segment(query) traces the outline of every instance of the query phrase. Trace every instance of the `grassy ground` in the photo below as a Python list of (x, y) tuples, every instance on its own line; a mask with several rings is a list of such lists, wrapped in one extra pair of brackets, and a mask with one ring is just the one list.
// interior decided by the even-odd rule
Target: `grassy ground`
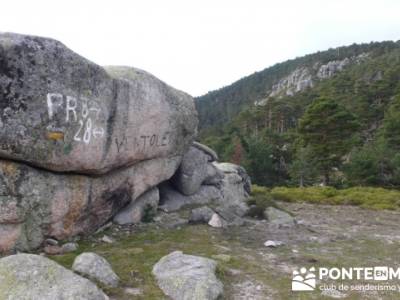
[[(289, 228), (277, 228), (269, 226), (266, 220), (250, 220), (246, 226), (217, 229), (204, 225), (184, 225), (177, 229), (163, 228), (154, 223), (128, 228), (114, 226), (102, 233), (80, 242), (78, 251), (64, 255), (49, 257), (70, 269), (74, 259), (79, 253), (88, 251), (97, 253), (107, 259), (121, 279), (121, 288), (104, 290), (113, 299), (167, 299), (158, 287), (151, 272), (153, 265), (162, 257), (176, 250), (180, 250), (187, 254), (198, 255), (216, 259), (219, 263), (217, 274), (224, 284), (224, 299), (245, 300), (284, 299), (333, 299), (317, 290), (313, 292), (291, 292), (292, 271), (301, 267), (333, 267), (386, 266), (397, 267), (400, 263), (400, 238), (398, 230), (400, 192), (382, 189), (368, 188), (355, 188), (344, 190), (316, 187), (300, 189), (296, 188), (275, 188), (271, 190), (261, 187), (254, 186), (250, 204), (254, 204), (261, 213), (266, 206), (275, 206), (288, 212), (295, 217), (299, 224)], [(346, 292), (343, 299), (399, 299), (400, 292)], [(262, 244), (267, 240), (280, 240), (285, 244), (277, 248), (267, 248)], [(124, 291), (125, 287), (142, 289), (142, 294), (138, 296), (129, 295)], [(104, 233), (117, 239), (115, 243), (109, 244), (99, 241)], [(367, 282), (356, 282), (346, 281), (347, 284), (362, 284)], [(188, 211), (182, 211), (181, 216), (187, 215)]]
[(264, 195), (268, 198), (272, 198), (275, 200), (293, 202), (306, 202), (318, 204), (345, 205), (357, 205), (365, 208), (378, 209), (383, 209), (396, 210), (400, 208), (400, 191), (381, 188), (365, 187), (356, 187), (345, 189), (336, 189), (332, 187), (310, 187), (300, 188), (278, 187), (270, 189), (253, 185), (254, 195)]
[[(295, 215), (300, 224), (290, 228), (271, 228), (266, 221), (254, 221), (244, 226), (225, 229), (217, 229), (204, 225), (185, 225), (178, 229), (164, 229), (152, 224), (143, 225), (126, 231), (114, 226), (105, 232), (79, 243), (79, 250), (70, 254), (49, 257), (70, 269), (75, 256), (84, 251), (95, 252), (105, 257), (122, 280), (121, 288), (105, 290), (112, 299), (166, 299), (157, 285), (151, 273), (153, 265), (163, 256), (175, 250), (180, 250), (187, 254), (199, 255), (216, 259), (219, 263), (218, 276), (224, 284), (224, 299), (244, 300), (251, 299), (259, 300), (270, 299), (333, 299), (322, 295), (320, 289), (313, 292), (291, 292), (291, 272), (300, 267), (319, 267), (390, 266), (397, 267), (400, 263), (399, 255), (400, 239), (397, 233), (398, 229), (399, 212), (369, 210), (353, 206), (335, 206), (300, 203), (278, 202), (279, 206)], [(345, 299), (398, 299), (400, 293), (366, 293), (352, 292), (346, 294)], [(284, 242), (283, 246), (276, 248), (267, 248), (262, 244), (267, 240), (279, 240)], [(124, 287), (140, 288), (144, 293), (140, 296), (132, 296), (124, 293)], [(115, 238), (116, 242), (111, 245), (99, 241), (104, 233)]]

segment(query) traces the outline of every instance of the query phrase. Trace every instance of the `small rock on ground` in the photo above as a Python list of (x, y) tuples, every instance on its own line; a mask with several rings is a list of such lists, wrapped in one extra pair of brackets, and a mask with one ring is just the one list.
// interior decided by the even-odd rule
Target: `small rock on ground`
[(92, 280), (97, 281), (109, 287), (117, 287), (119, 284), (119, 277), (115, 274), (107, 260), (100, 256), (94, 253), (88, 252), (81, 254), (75, 258), (72, 268), (74, 271)]
[(275, 247), (273, 248), (278, 247), (284, 245), (284, 243), (280, 241), (275, 241), (269, 240), (265, 242), (264, 245), (264, 246), (269, 247)]
[(7, 299), (30, 300), (34, 299), (47, 300), (79, 299), (92, 300), (109, 300), (108, 296), (103, 293), (95, 284), (88, 280), (59, 265), (53, 261), (45, 257), (39, 255), (25, 254), (18, 254), (5, 257), (0, 260), (0, 299)]
[(175, 300), (214, 300), (221, 296), (223, 292), (223, 285), (217, 278), (215, 274), (217, 263), (213, 260), (207, 258), (183, 254), (181, 251), (175, 251), (164, 257), (154, 266), (152, 273), (156, 278), (159, 286), (165, 294)]
[(211, 218), (209, 222), (208, 223), (211, 227), (218, 228), (226, 227), (226, 221), (223, 220), (218, 214), (214, 213)]

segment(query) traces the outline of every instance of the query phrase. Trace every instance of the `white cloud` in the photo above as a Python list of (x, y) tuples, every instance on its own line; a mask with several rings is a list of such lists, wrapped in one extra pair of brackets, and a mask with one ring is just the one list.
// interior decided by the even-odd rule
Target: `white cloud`
[(81, 0), (58, 1), (50, 0), (23, 1), (14, 0), (1, 3), (0, 30), (52, 37), (61, 41), (78, 53), (102, 65), (130, 65), (145, 69), (172, 85), (196, 96), (213, 89), (221, 87), (249, 74), (278, 62), (320, 50), (352, 43), (400, 39), (400, 2), (387, 0), (374, 1), (344, 0), (327, 1), (305, 0), (301, 1), (233, 0), (204, 0), (200, 1), (178, 0), (116, 0), (112, 1), (100, 0), (87, 1)]

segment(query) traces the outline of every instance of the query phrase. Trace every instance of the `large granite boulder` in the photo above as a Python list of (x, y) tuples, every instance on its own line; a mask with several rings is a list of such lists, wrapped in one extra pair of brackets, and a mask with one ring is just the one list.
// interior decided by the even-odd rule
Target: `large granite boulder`
[(110, 67), (106, 69), (89, 61), (70, 50), (61, 43), (51, 39), (7, 33), (0, 33), (0, 157), (23, 162), (53, 171), (95, 174), (102, 174), (117, 168), (153, 159), (178, 156), (183, 154), (194, 138), (198, 121), (192, 98), (188, 95), (172, 88), (146, 72), (137, 69), (125, 67)]
[(152, 272), (156, 278), (159, 286), (165, 294), (175, 300), (214, 300), (221, 296), (223, 292), (223, 285), (217, 278), (215, 274), (217, 263), (213, 260), (207, 258), (190, 255), (186, 255), (179, 251), (175, 251), (164, 257), (154, 266)]
[(0, 32), (0, 252), (15, 250), (29, 250), (37, 247), (47, 238), (65, 239), (75, 235), (90, 233), (109, 220), (129, 203), (133, 204), (140, 195), (162, 182), (172, 177), (195, 136), (198, 121), (192, 98), (186, 94), (172, 88), (146, 72), (128, 67), (113, 67), (103, 68), (74, 53), (59, 42), (49, 39)]
[(30, 300), (36, 299), (45, 300), (63, 300), (67, 299), (88, 300), (109, 300), (108, 296), (103, 293), (94, 283), (82, 277), (46, 258), (38, 255), (24, 254), (18, 254), (5, 257), (0, 259), (0, 299), (7, 299)]
[(107, 175), (93, 177), (89, 176), (66, 174), (56, 174), (30, 167), (24, 164), (0, 160), (0, 252), (12, 250), (27, 250), (37, 248), (48, 236), (61, 240), (80, 234), (89, 234), (105, 223), (129, 203), (135, 200), (147, 190), (172, 176), (180, 162), (180, 156), (168, 159), (154, 159), (136, 164), (127, 168), (112, 172)]

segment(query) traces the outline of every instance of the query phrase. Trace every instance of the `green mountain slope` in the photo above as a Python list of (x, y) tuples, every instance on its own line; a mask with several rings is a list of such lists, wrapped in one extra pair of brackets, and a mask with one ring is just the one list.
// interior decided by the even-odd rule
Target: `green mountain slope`
[(314, 101), (321, 98), (329, 99), (353, 114), (360, 125), (351, 137), (352, 145), (337, 166), (333, 167), (337, 184), (356, 184), (398, 186), (398, 170), (396, 162), (389, 161), (382, 156), (389, 155), (387, 151), (395, 149), (400, 138), (400, 124), (397, 120), (400, 98), (400, 41), (364, 44), (338, 48), (316, 53), (275, 65), (262, 71), (246, 77), (227, 87), (209, 93), (195, 100), (199, 112), (201, 128), (201, 139), (216, 149), (224, 159), (244, 164), (252, 174), (256, 182), (269, 185), (297, 183), (299, 174), (305, 173), (309, 183), (314, 184), (321, 181), (321, 174), (311, 166), (307, 166), (306, 161), (312, 162), (312, 155), (298, 129), (299, 122)]

